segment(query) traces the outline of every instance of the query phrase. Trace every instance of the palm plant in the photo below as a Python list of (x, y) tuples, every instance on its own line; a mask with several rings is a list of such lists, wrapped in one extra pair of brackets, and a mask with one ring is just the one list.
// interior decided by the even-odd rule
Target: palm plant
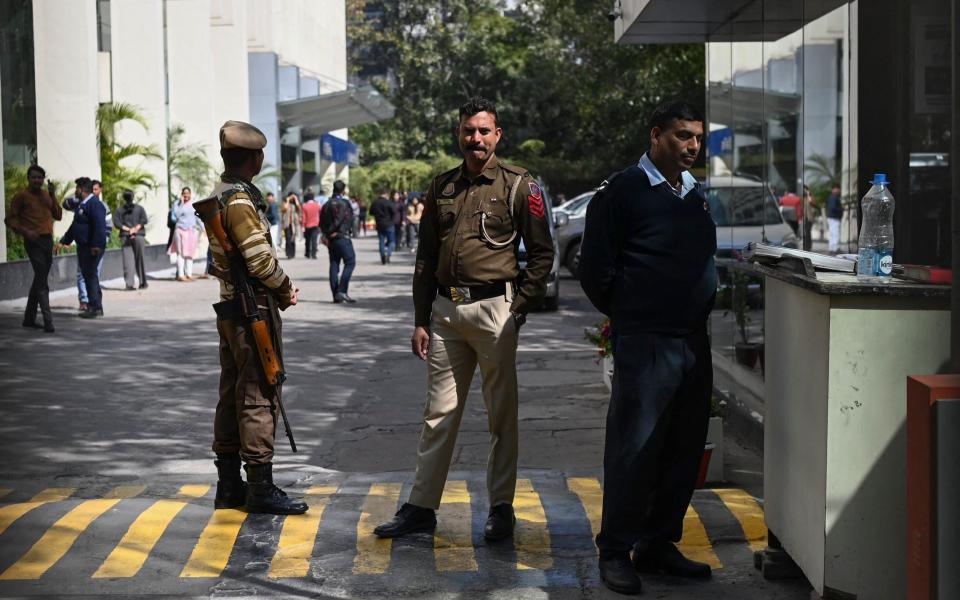
[[(96, 120), (101, 167), (101, 177), (104, 189), (111, 193), (103, 199), (114, 208), (118, 208), (120, 192), (125, 189), (136, 190), (141, 188), (154, 189), (158, 186), (156, 177), (141, 166), (147, 159), (162, 159), (162, 155), (155, 145), (133, 144), (120, 144), (116, 138), (116, 127), (124, 121), (132, 121), (142, 126), (145, 131), (149, 131), (149, 124), (136, 106), (126, 103), (106, 103), (99, 106), (96, 113)], [(142, 159), (135, 165), (131, 164), (136, 157)]]
[(167, 129), (168, 167), (168, 177), (171, 197), (176, 198), (175, 189), (186, 185), (198, 193), (204, 194), (212, 188), (215, 173), (214, 168), (209, 159), (204, 145), (199, 143), (189, 143), (184, 140), (185, 128), (182, 124), (175, 124)]

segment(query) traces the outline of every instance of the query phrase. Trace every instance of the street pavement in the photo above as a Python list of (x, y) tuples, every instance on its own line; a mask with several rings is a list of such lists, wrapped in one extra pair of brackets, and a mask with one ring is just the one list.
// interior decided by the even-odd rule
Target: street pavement
[[(374, 237), (356, 240), (358, 264), (350, 292), (357, 305), (334, 305), (327, 283), (327, 258), (286, 260), (281, 263), (301, 289), (301, 303), (282, 314), (287, 380), (283, 396), (300, 451), (294, 455), (278, 429), (275, 480), (293, 494), (304, 495), (312, 508), (305, 516), (283, 517), (212, 509), (215, 475), (210, 447), (218, 378), (217, 337), (211, 303), (217, 300), (216, 281), (175, 282), (168, 271), (151, 278), (149, 289), (127, 293), (119, 281), (104, 293), (105, 318), (87, 321), (75, 317), (76, 298), (70, 291), (54, 294), (55, 335), (20, 328), (23, 300), (0, 303), (0, 372), (5, 382), (0, 423), (5, 459), (0, 471), (0, 597), (114, 596), (376, 598), (599, 598), (618, 597), (599, 583), (593, 542), (600, 516), (603, 429), (607, 400), (594, 350), (583, 340), (583, 330), (599, 320), (574, 280), (563, 278), (559, 312), (533, 314), (522, 330), (519, 355), (521, 440), (516, 533), (512, 540), (487, 545), (481, 535), (488, 507), (484, 484), (488, 437), (478, 377), (473, 384), (435, 534), (420, 534), (393, 541), (374, 539), (371, 528), (391, 515), (409, 492), (424, 399), (425, 365), (410, 354), (412, 254), (397, 252), (392, 265), (380, 266)], [(646, 598), (798, 599), (811, 597), (805, 582), (766, 583), (753, 568), (752, 552), (765, 546), (759, 459), (755, 452), (728, 438), (727, 472), (731, 481), (696, 493), (681, 543), (685, 552), (715, 566), (711, 582), (691, 582), (665, 577), (645, 577)]]

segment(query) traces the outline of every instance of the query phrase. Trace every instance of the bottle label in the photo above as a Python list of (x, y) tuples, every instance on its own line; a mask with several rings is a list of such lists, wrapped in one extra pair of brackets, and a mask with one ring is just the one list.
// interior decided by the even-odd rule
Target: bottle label
[(881, 249), (877, 251), (877, 274), (883, 276), (889, 276), (892, 274), (893, 264), (892, 252), (889, 250)]
[(856, 269), (856, 275), (870, 277), (877, 274), (877, 254), (876, 250), (868, 248), (861, 248), (858, 253)]

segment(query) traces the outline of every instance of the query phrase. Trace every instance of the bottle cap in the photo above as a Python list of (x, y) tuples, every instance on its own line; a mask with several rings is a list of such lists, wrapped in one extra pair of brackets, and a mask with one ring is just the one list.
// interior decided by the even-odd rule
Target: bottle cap
[(876, 173), (871, 183), (874, 185), (889, 185), (890, 182), (887, 179), (887, 175), (884, 173)]

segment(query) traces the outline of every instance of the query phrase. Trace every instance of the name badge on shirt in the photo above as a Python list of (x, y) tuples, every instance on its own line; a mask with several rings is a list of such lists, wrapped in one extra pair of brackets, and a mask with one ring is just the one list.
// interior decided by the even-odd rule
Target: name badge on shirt
[(455, 200), (454, 198), (438, 198), (437, 201), (438, 206), (450, 205), (454, 204)]

